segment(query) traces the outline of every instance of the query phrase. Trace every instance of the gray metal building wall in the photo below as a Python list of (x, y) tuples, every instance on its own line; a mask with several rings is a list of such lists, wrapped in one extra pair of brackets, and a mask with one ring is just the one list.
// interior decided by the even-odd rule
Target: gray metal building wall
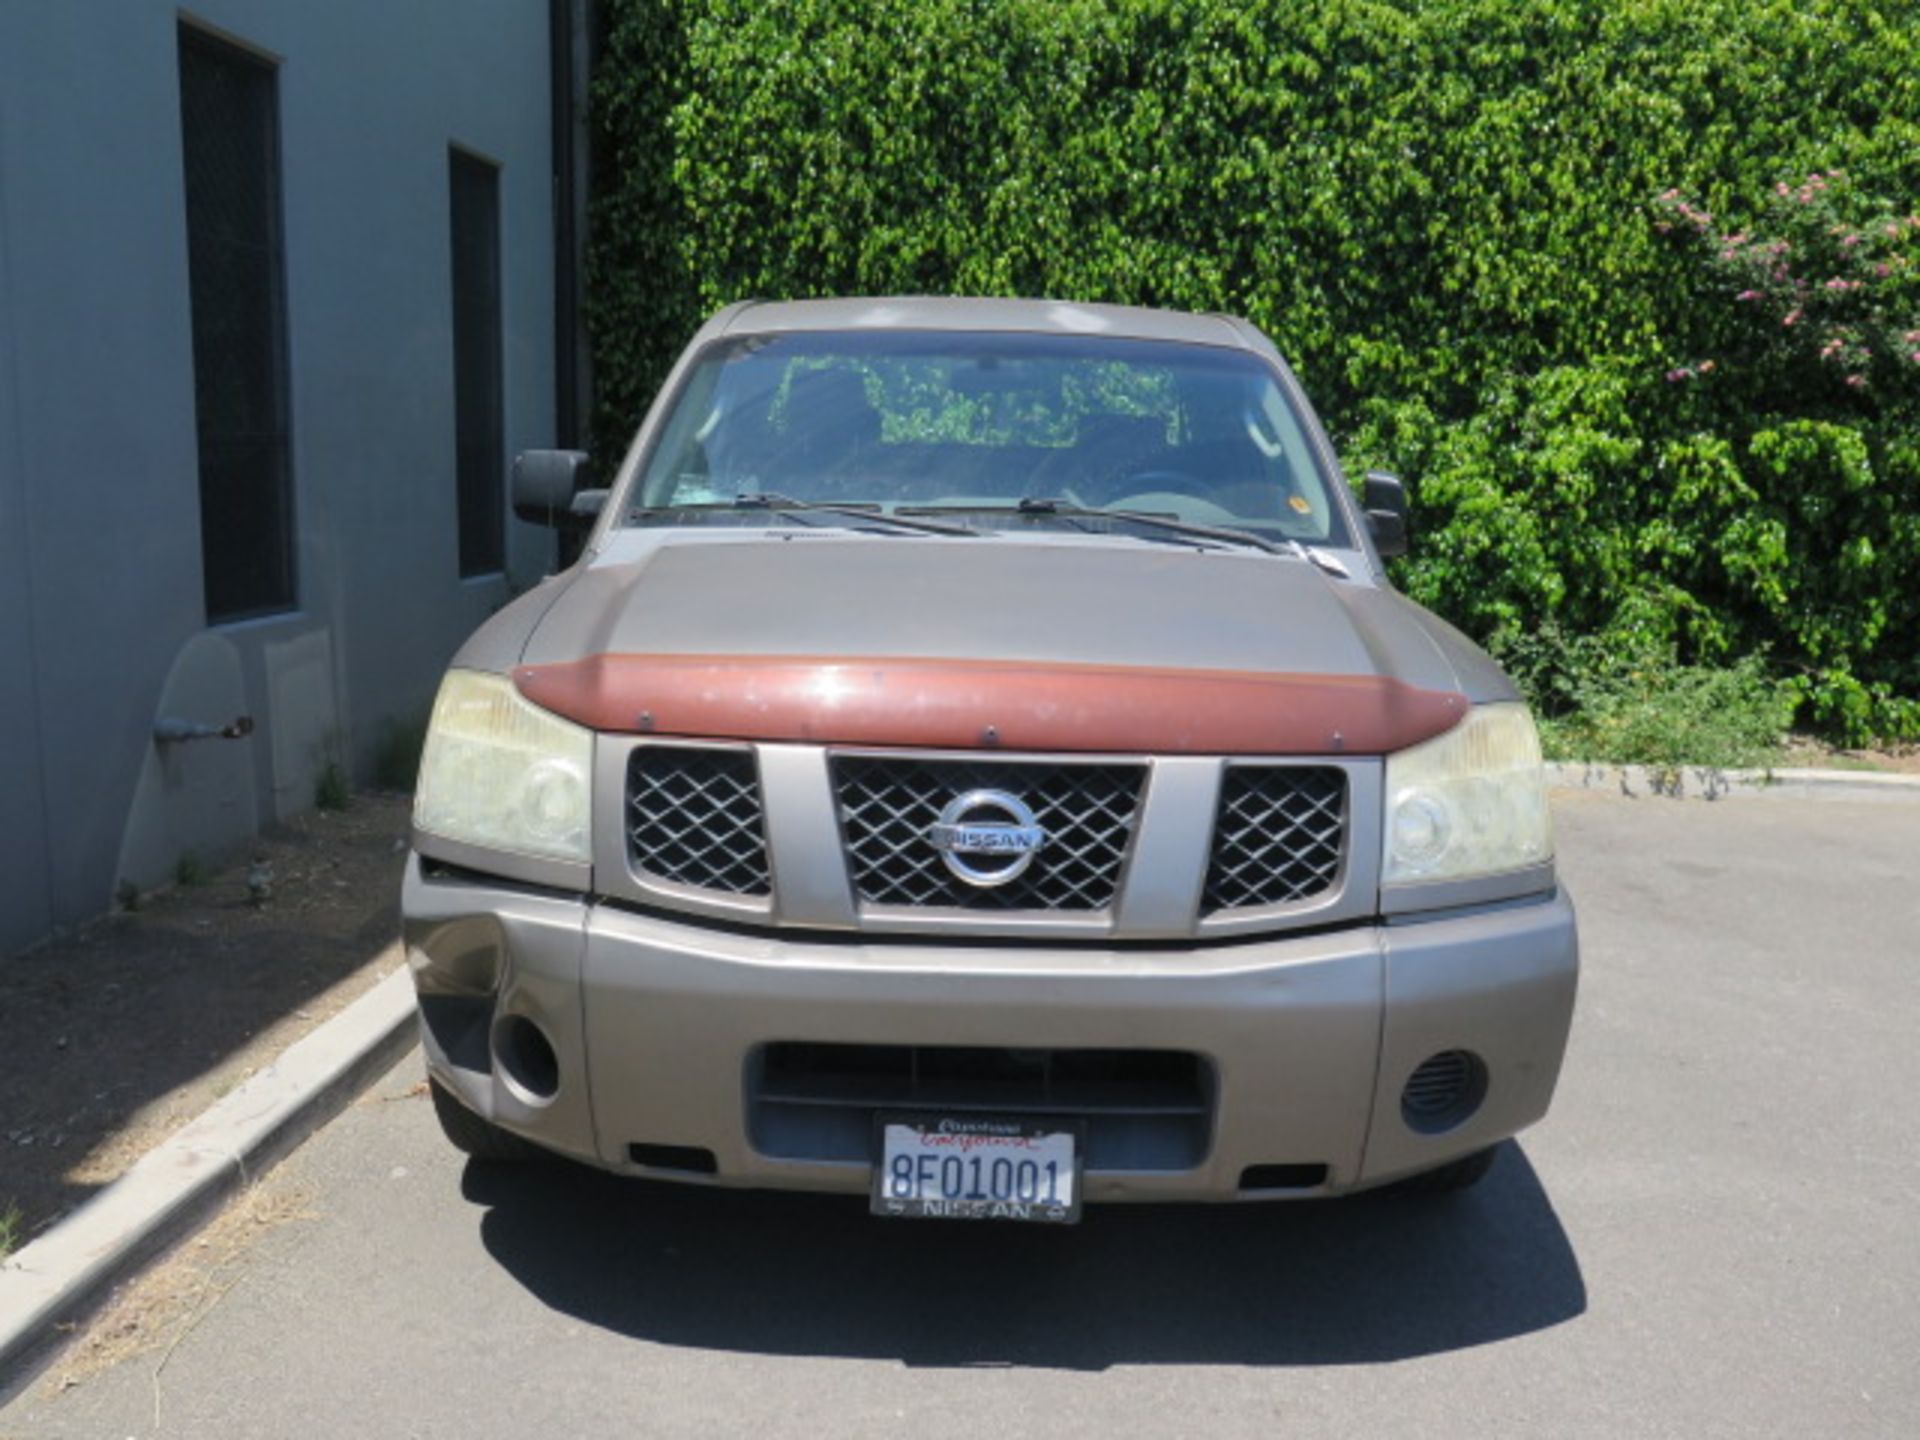
[[(447, 154), (454, 143), (499, 163), (505, 449), (551, 444), (554, 427), (553, 280), (548, 10), (541, 0), (203, 0), (183, 16), (277, 61), (299, 608), (285, 615), (210, 628), (204, 614), (177, 47), (181, 10), (165, 0), (10, 3), (0, 4), (0, 956), (106, 910), (119, 882), (160, 883), (187, 849), (207, 859), (244, 843), (263, 823), (308, 807), (328, 755), (346, 754), (363, 774), (385, 721), (422, 716), (444, 661), (471, 626), (552, 564), (551, 534), (508, 521), (508, 574), (461, 581), (457, 564)], [(151, 732), (160, 715), (223, 723), (246, 712), (259, 727), (249, 739), (156, 747)]]

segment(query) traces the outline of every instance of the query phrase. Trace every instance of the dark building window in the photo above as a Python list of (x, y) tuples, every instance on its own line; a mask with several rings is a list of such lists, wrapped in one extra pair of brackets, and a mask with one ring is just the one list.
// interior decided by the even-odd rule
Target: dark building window
[(495, 166), (454, 148), (449, 152), (453, 354), (459, 566), (462, 577), (495, 573), (504, 569), (504, 502), (498, 201), (498, 172)]
[(288, 416), (276, 72), (271, 64), (184, 25), (179, 31), (180, 79), (205, 605), (209, 621), (227, 621), (290, 609), (296, 604), (293, 498), (288, 453)]

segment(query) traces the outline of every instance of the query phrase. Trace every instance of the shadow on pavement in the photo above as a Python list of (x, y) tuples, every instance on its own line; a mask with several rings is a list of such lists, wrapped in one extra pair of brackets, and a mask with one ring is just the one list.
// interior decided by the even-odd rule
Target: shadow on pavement
[(620, 1179), (575, 1166), (467, 1166), (462, 1194), (485, 1210), (480, 1229), (487, 1250), (533, 1294), (562, 1313), (621, 1334), (666, 1344), (769, 1354), (887, 1358), (918, 1366), (1015, 1365), (1087, 1370), (1138, 1363), (1327, 1364), (1382, 1362), (1473, 1346), (1547, 1328), (1583, 1313), (1586, 1287), (1569, 1241), (1523, 1150), (1511, 1143), (1478, 1189), (1450, 1198), (1383, 1193), (1309, 1204), (1091, 1208), (1078, 1228), (876, 1220), (857, 1198), (724, 1191)]

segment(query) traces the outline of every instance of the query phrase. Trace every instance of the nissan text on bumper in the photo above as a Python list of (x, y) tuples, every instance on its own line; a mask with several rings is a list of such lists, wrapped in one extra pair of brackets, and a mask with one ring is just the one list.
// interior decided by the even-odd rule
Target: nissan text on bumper
[(1537, 734), (1512, 684), (1481, 650), (1390, 588), (1381, 561), (1405, 544), (1403, 491), (1375, 475), (1356, 501), (1296, 380), (1259, 331), (1232, 319), (1048, 302), (892, 300), (746, 305), (721, 312), (693, 339), (606, 491), (577, 492), (584, 456), (532, 451), (515, 468), (519, 512), (593, 526), (579, 562), (495, 615), (456, 656), (434, 704), (402, 901), (434, 1104), (452, 1141), (483, 1159), (552, 1152), (617, 1172), (700, 1184), (864, 1193), (877, 1214), (1072, 1220), (1086, 1203), (1326, 1196), (1408, 1179), (1447, 1189), (1481, 1177), (1498, 1144), (1547, 1113), (1568, 1033), (1578, 970), (1573, 906), (1556, 878)]

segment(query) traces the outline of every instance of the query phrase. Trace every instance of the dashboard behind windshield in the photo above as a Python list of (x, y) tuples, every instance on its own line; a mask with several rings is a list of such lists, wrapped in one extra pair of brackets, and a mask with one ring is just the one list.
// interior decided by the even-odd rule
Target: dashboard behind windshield
[(1092, 508), (1130, 510), (1336, 547), (1350, 543), (1299, 419), (1272, 369), (1253, 353), (1198, 345), (1089, 336), (948, 332), (851, 331), (790, 333), (720, 342), (702, 356), (683, 382), (633, 495), (632, 523), (647, 523), (673, 511), (771, 494), (816, 504), (989, 511), (1039, 497)]

